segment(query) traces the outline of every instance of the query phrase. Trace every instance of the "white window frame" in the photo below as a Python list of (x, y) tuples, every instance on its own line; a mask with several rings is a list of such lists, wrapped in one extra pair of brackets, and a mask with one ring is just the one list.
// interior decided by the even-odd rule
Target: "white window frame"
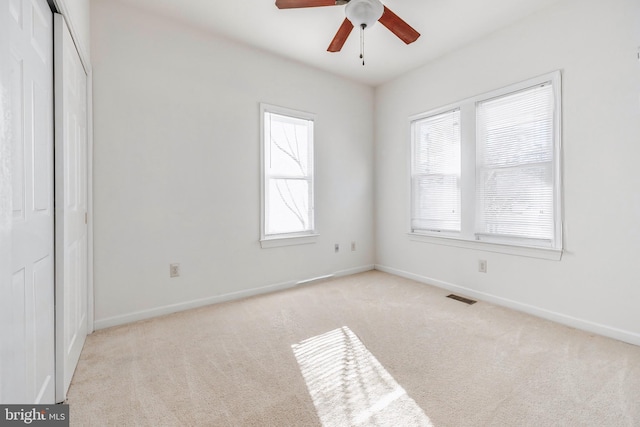
[[(410, 189), (410, 201), (408, 209), (408, 235), (410, 240), (414, 241), (531, 257), (553, 260), (561, 260), (563, 248), (563, 227), (561, 156), (562, 119), (561, 114), (561, 71), (549, 73), (476, 96), (433, 110), (409, 117), (410, 135), (409, 183), (411, 182), (414, 144), (413, 124), (421, 119), (459, 108), (461, 113), (461, 206), (462, 216), (461, 231), (444, 233), (426, 230), (413, 230), (411, 220), (413, 202), (413, 191)], [(554, 238), (551, 245), (543, 246), (532, 239), (494, 238), (480, 240), (476, 232), (476, 175), (477, 171), (476, 160), (476, 106), (479, 102), (527, 89), (546, 83), (552, 83), (554, 98), (553, 118), (554, 122), (553, 175), (554, 207)]]
[[(261, 170), (261, 201), (260, 242), (262, 248), (266, 248), (305, 244), (316, 243), (318, 235), (316, 229), (315, 213), (314, 170), (314, 126), (316, 118), (315, 114), (310, 113), (264, 103), (260, 103), (260, 148)], [(267, 145), (265, 131), (266, 127), (265, 116), (266, 113), (271, 113), (296, 119), (306, 120), (311, 122), (310, 132), (309, 149), (309, 168), (307, 181), (309, 182), (310, 214), (310, 220), (311, 226), (309, 230), (296, 232), (273, 234), (267, 234), (266, 229), (268, 202), (268, 184), (271, 177), (267, 176), (268, 171), (267, 164), (269, 147)]]

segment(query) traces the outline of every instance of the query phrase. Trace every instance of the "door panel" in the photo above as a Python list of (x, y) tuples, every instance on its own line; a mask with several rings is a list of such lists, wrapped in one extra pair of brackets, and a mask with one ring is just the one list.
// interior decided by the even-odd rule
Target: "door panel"
[(10, 15), (13, 19), (19, 28), (22, 29), (22, 15), (23, 15), (22, 11), (21, 0), (10, 0), (9, 8), (10, 12)]
[[(4, 16), (0, 30), (1, 38), (9, 42), (0, 44), (0, 57), (9, 64), (0, 74), (0, 88), (10, 88), (7, 114), (0, 118), (10, 117), (8, 134), (10, 142), (3, 138), (0, 153), (9, 152), (11, 157), (9, 177), (2, 177), (10, 181), (11, 201), (10, 209), (11, 213), (8, 227), (10, 238), (10, 281), (1, 281), (2, 308), (5, 314), (0, 325), (0, 336), (3, 344), (0, 363), (0, 400), (4, 403), (54, 403), (54, 269), (53, 157), (53, 18), (46, 0), (0, 1), (0, 15)], [(11, 144), (7, 151), (5, 144)]]
[[(9, 298), (11, 302), (8, 308), (10, 314), (8, 319), (13, 331), (8, 331), (9, 338), (4, 352), (6, 356), (3, 357), (3, 365), (7, 367), (4, 384), (8, 384), (3, 389), (3, 403), (19, 403), (22, 399), (26, 399), (28, 395), (26, 386), (27, 384), (27, 376), (26, 361), (30, 357), (26, 352), (25, 338), (27, 325), (25, 321), (25, 303), (26, 299), (25, 290), (27, 288), (26, 277), (26, 268), (22, 268), (13, 272), (11, 287)], [(4, 363), (5, 357), (8, 356), (8, 364)], [(16, 349), (16, 351), (10, 351), (10, 349)]]
[(12, 48), (10, 54), (11, 98), (12, 119), (11, 128), (13, 145), (12, 154), (12, 208), (14, 220), (24, 219), (25, 215), (24, 206), (24, 197), (25, 193), (24, 182), (24, 138), (23, 134), (24, 128), (23, 122), (24, 100), (24, 64), (20, 55)]
[[(52, 257), (46, 256), (34, 264), (34, 273), (33, 280), (34, 286), (33, 299), (33, 306), (37, 315), (33, 317), (37, 320), (33, 323), (33, 333), (30, 335), (38, 338), (34, 343), (35, 354), (47, 354), (53, 357), (55, 345), (54, 335), (49, 333), (51, 326), (51, 321), (54, 317), (54, 306), (51, 302), (49, 296), (51, 292), (51, 279), (54, 275), (54, 265)], [(42, 379), (43, 383), (40, 385), (36, 379), (37, 402), (51, 401), (54, 397), (54, 365), (53, 361), (40, 358), (36, 358), (34, 367), (35, 377)]]
[[(33, 152), (33, 206), (34, 211), (43, 214), (51, 209), (52, 186), (51, 182), (53, 162), (52, 153), (52, 147), (44, 147), (36, 145)], [(50, 105), (50, 99), (44, 98), (42, 94), (47, 92), (34, 84), (33, 99), (33, 111), (35, 123), (45, 122), (52, 119), (53, 115)], [(36, 126), (34, 130), (36, 140), (46, 140), (47, 136), (47, 129)]]
[(56, 398), (61, 401), (65, 398), (88, 331), (87, 306), (88, 275), (87, 266), (88, 258), (86, 213), (88, 209), (87, 198), (87, 76), (62, 15), (55, 14), (55, 51), (56, 97), (56, 233), (58, 237), (56, 241), (57, 265), (56, 272), (56, 298), (57, 302), (56, 321), (57, 340), (56, 349), (58, 359), (57, 368)]
[(42, 61), (46, 63), (50, 57), (51, 45), (52, 47), (51, 36), (52, 29), (51, 18), (52, 14), (47, 4), (45, 7), (37, 0), (31, 0), (30, 10), (31, 24), (31, 44), (35, 52), (38, 53)]

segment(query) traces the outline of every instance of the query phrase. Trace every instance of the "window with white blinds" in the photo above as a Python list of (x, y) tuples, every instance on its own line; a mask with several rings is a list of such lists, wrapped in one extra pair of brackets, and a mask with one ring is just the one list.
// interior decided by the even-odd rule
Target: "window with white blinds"
[(411, 118), (411, 234), (449, 238), (461, 241), (494, 243), (502, 245), (548, 249), (557, 251), (562, 249), (561, 195), (560, 174), (561, 77), (559, 71), (462, 101), (431, 113), (420, 114)]
[(459, 231), (461, 226), (460, 197), (460, 174), (461, 170), (460, 153), (460, 110), (450, 111), (424, 118), (413, 122), (412, 197), (413, 202), (411, 224), (413, 230), (448, 231)]
[(488, 236), (502, 236), (511, 238), (536, 239), (551, 245), (554, 238), (554, 96), (551, 81), (537, 86), (477, 103), (477, 181), (476, 185), (477, 203), (477, 235), (480, 240)]
[(312, 115), (305, 113), (262, 104), (261, 108), (262, 112), (263, 158), (262, 201), (263, 208), (262, 240), (283, 237), (291, 237), (314, 234), (314, 191), (313, 154), (314, 120)]

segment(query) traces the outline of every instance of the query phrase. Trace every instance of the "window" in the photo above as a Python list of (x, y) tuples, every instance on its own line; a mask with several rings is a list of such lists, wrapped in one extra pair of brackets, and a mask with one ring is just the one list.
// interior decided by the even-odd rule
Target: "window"
[(481, 102), (477, 104), (477, 215), (477, 233), (480, 240), (486, 236), (502, 236), (514, 238), (535, 239), (551, 242), (554, 236), (553, 199), (553, 89), (550, 82), (542, 85)]
[(262, 124), (262, 222), (261, 242), (263, 247), (312, 242), (308, 238), (315, 235), (314, 220), (314, 200), (313, 161), (314, 115), (263, 104), (261, 108)]
[(416, 121), (413, 127), (413, 135), (414, 141), (413, 150), (412, 189), (414, 196), (412, 211), (412, 228), (416, 229), (438, 231), (460, 231), (461, 224), (460, 201), (460, 109), (427, 117)]
[(460, 102), (444, 109), (413, 117), (411, 121), (412, 157), (411, 179), (412, 183), (411, 234), (416, 235), (447, 238), (459, 241), (479, 242), (511, 247), (524, 247), (558, 251), (562, 249), (560, 174), (560, 72), (547, 75)]

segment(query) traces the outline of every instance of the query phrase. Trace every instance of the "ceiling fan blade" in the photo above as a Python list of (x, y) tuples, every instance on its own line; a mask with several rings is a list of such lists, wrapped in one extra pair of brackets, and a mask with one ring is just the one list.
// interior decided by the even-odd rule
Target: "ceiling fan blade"
[(340, 0), (276, 0), (275, 4), (279, 9), (300, 8), (330, 6), (344, 4), (348, 1)]
[(351, 32), (354, 27), (352, 23), (346, 18), (345, 18), (329, 46), (327, 51), (332, 52), (339, 52), (342, 48)]
[(382, 16), (378, 21), (382, 24), (403, 41), (407, 44), (414, 42), (421, 35), (417, 31), (385, 6), (384, 7), (384, 11)]

